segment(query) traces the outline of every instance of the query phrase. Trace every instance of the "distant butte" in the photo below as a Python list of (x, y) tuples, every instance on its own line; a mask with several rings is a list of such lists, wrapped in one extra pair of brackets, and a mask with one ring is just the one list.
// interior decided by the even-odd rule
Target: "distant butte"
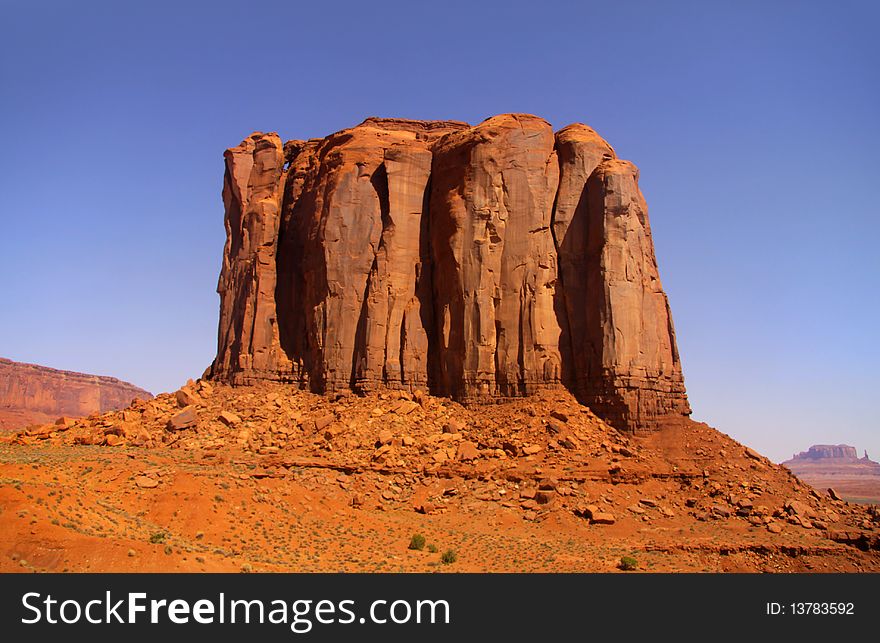
[(351, 389), (362, 394), (378, 388), (421, 390), (467, 403), (500, 401), (564, 387), (617, 429), (645, 433), (690, 414), (668, 301), (660, 282), (645, 201), (638, 187), (639, 172), (592, 129), (577, 122), (554, 133), (547, 121), (529, 114), (501, 114), (472, 127), (462, 122), (369, 118), (357, 126), (322, 138), (282, 143), (277, 134), (255, 132), (227, 153), (223, 193), (227, 237), (218, 289), (221, 298), (218, 351), (208, 376), (235, 385), (277, 380), (319, 394)]
[(854, 446), (842, 445), (815, 445), (782, 463), (800, 479), (821, 491), (831, 488), (842, 498), (856, 502), (871, 503), (880, 502), (880, 463), (870, 460), (867, 453), (860, 459)]
[(34, 424), (40, 424), (53, 421), (61, 416), (82, 417), (95, 413), (121, 409), (127, 406), (136, 398), (151, 399), (150, 393), (133, 385), (115, 378), (62, 370), (0, 358), (0, 430), (11, 430)]

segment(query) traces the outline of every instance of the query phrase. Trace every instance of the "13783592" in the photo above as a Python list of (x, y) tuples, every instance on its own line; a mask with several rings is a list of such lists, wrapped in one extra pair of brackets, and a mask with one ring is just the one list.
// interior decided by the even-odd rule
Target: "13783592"
[(851, 602), (793, 602), (786, 604), (775, 602), (768, 602), (766, 605), (766, 614), (772, 615), (854, 615), (855, 611), (855, 605)]

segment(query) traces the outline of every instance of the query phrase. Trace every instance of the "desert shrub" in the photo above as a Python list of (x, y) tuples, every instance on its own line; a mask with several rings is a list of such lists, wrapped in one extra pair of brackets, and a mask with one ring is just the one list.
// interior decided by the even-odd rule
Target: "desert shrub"
[(156, 544), (164, 542), (167, 536), (165, 532), (157, 532), (150, 535), (149, 542), (153, 544)]
[(414, 534), (411, 539), (408, 548), (414, 550), (423, 550), (425, 546), (426, 540), (424, 536), (420, 534)]
[(436, 553), (439, 551), (438, 547), (434, 544), (432, 543), (427, 545), (427, 548), (430, 553)]
[(450, 549), (446, 551), (441, 555), (441, 562), (445, 564), (454, 564), (457, 560), (457, 553), (454, 549)]
[(632, 557), (628, 556), (624, 556), (620, 559), (619, 568), (622, 570), (627, 571), (631, 571), (637, 569), (638, 563), (636, 559)]

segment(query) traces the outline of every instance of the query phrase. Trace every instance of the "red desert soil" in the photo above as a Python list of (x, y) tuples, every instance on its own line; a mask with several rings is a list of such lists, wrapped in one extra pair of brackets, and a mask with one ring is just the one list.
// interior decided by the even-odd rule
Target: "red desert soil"
[[(632, 556), (645, 571), (880, 571), (880, 515), (875, 508), (852, 504), (815, 492), (784, 469), (706, 425), (685, 420), (646, 437), (630, 437), (611, 428), (563, 391), (497, 405), (465, 407), (444, 398), (388, 391), (361, 397), (351, 394), (327, 398), (273, 384), (237, 388), (200, 381), (150, 401), (135, 401), (129, 409), (7, 435), (0, 441), (0, 571), (168, 571), (615, 572), (622, 556)], [(407, 549), (416, 532), (427, 539), (424, 551)], [(440, 554), (452, 548), (458, 561), (443, 565)]]

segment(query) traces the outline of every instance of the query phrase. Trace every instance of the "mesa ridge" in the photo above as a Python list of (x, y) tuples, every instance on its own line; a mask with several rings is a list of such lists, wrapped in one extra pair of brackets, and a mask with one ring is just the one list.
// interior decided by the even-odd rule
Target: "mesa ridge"
[(529, 114), (502, 114), (472, 127), (462, 122), (372, 118), (322, 139), (282, 142), (278, 134), (256, 132), (225, 153), (224, 204), (227, 236), (218, 288), (221, 300), (217, 356), (208, 371), (209, 378), (237, 385), (276, 381), (321, 394), (349, 390), (365, 393), (381, 388), (425, 391), (466, 403), (530, 396), (541, 390), (568, 388), (579, 401), (618, 429), (645, 433), (690, 414), (669, 306), (660, 280), (637, 166), (617, 158), (613, 148), (588, 126), (574, 123), (554, 133), (547, 121)]
[(32, 424), (41, 424), (63, 416), (79, 417), (124, 408), (136, 398), (152, 399), (151, 393), (114, 377), (95, 375), (57, 369), (0, 358), (0, 431), (16, 429)]

